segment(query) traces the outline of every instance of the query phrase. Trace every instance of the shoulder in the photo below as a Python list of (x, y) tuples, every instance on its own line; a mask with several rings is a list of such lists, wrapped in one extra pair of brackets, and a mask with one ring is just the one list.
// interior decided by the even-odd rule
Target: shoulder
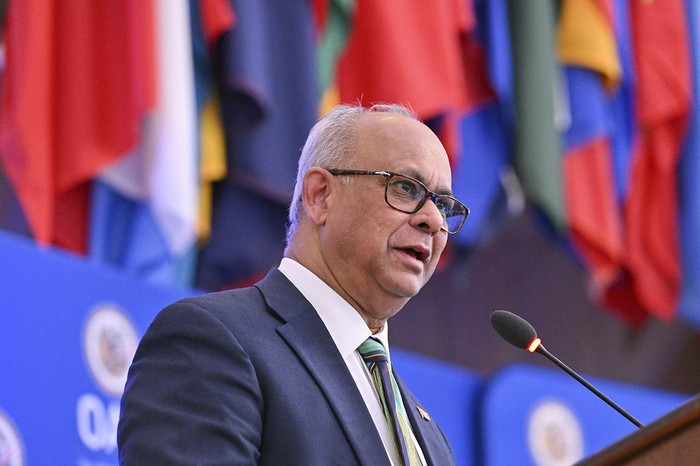
[(154, 321), (156, 323), (165, 320), (181, 319), (188, 320), (193, 319), (197, 320), (210, 318), (228, 322), (232, 319), (237, 320), (245, 320), (262, 311), (268, 306), (267, 302), (271, 299), (284, 299), (285, 295), (289, 294), (293, 286), (277, 269), (272, 269), (265, 278), (252, 286), (248, 287), (208, 293), (179, 300), (169, 305), (159, 312)]
[(208, 293), (201, 295), (182, 299), (167, 306), (158, 313), (147, 331), (147, 335), (155, 333), (173, 335), (179, 332), (185, 332), (190, 335), (200, 332), (207, 334), (209, 338), (233, 336), (243, 344), (247, 341), (265, 338), (278, 327), (297, 315), (312, 309), (307, 301), (283, 274), (276, 269), (272, 269), (265, 278), (251, 287)]
[(254, 288), (246, 288), (205, 294), (182, 299), (170, 304), (157, 313), (150, 327), (171, 326), (177, 323), (187, 326), (194, 323), (208, 320), (217, 321), (229, 321), (237, 318), (244, 319), (244, 314), (259, 312), (264, 305), (264, 301), (259, 291)]

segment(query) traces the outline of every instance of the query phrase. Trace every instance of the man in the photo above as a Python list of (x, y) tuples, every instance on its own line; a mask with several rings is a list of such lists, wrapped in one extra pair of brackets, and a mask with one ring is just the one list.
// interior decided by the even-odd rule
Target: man
[[(460, 230), (469, 210), (450, 195), (451, 176), (448, 158), (438, 138), (404, 107), (382, 104), (369, 109), (340, 105), (315, 124), (302, 151), (290, 214), (285, 259), (255, 286), (182, 300), (162, 310), (143, 337), (132, 364), (123, 397), (118, 437), (121, 464), (322, 465), (449, 465), (455, 463), (446, 438), (398, 377), (386, 371), (387, 323), (431, 277), (450, 234)], [(366, 343), (375, 346), (371, 356), (357, 350)]]

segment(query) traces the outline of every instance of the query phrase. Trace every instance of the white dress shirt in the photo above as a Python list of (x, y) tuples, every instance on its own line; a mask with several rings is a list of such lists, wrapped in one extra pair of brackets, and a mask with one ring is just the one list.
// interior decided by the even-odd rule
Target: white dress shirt
[[(383, 344), (391, 367), (388, 339), (388, 324), (385, 324), (379, 332), (373, 335), (360, 314), (334, 290), (309, 270), (294, 260), (283, 257), (279, 269), (305, 297), (315, 309), (329, 332), (355, 382), (382, 440), (387, 453), (393, 465), (400, 465), (391, 431), (384, 414), (380, 399), (372, 381), (369, 371), (357, 349), (368, 337), (373, 336)], [(420, 446), (411, 432), (413, 440), (424, 465), (425, 460)]]

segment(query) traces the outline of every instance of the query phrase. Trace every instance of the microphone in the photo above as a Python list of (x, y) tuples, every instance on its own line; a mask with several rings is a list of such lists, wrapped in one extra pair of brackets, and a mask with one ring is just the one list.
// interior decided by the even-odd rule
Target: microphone
[(515, 314), (505, 310), (497, 310), (492, 313), (490, 317), (492, 325), (498, 334), (509, 343), (521, 349), (526, 349), (531, 352), (537, 352), (545, 356), (579, 382), (614, 409), (620, 413), (637, 427), (641, 429), (644, 425), (597, 389), (582, 377), (545, 349), (537, 335), (535, 329), (526, 320)]

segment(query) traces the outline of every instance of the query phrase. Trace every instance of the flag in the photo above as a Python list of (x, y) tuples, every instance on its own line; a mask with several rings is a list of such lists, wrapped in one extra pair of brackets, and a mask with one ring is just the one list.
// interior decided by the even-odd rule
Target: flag
[[(436, 132), (445, 146), (452, 162), (454, 194), (470, 206), (472, 214), (455, 241), (464, 245), (473, 243), (490, 217), (490, 211), (500, 193), (500, 171), (508, 158), (509, 140), (503, 126), (503, 109), (499, 104), (494, 90), (489, 66), (500, 67), (507, 57), (495, 55), (508, 40), (503, 2), (495, 2), (501, 6), (491, 9), (486, 1), (479, 5), (483, 31), (478, 30), (476, 7), (472, 2), (441, 0), (437, 2), (410, 1), (399, 8), (387, 2), (358, 1), (346, 48), (339, 60), (337, 78), (341, 102), (393, 102), (408, 105)], [(497, 24), (496, 31), (487, 30), (490, 20)]]
[(340, 97), (336, 82), (336, 74), (337, 62), (346, 45), (350, 30), (350, 26), (355, 9), (355, 0), (313, 0), (314, 14), (317, 33), (316, 59), (318, 71), (319, 90), (321, 97), (319, 109), (319, 115), (323, 115), (340, 102)]
[[(145, 121), (143, 135), (135, 149), (125, 157), (102, 171), (93, 206), (94, 218), (91, 227), (91, 241), (90, 254), (93, 261), (111, 263), (147, 279), (156, 280), (169, 285), (191, 285), (194, 273), (193, 252), (196, 237), (199, 169), (197, 152), (195, 94), (193, 71), (189, 8), (187, 0), (158, 0), (156, 4), (157, 66), (158, 100), (154, 110)], [(121, 202), (127, 203), (123, 209), (115, 206)], [(112, 231), (124, 231), (123, 235), (114, 235)]]
[(486, 232), (493, 228), (491, 224), (505, 216), (498, 215), (502, 201), (509, 201), (503, 187), (505, 178), (509, 172), (513, 142), (513, 97), (510, 38), (506, 0), (477, 0), (474, 4), (476, 19), (475, 27), (466, 35), (465, 60), (468, 101), (474, 103), (463, 112), (459, 123), (460, 151), (453, 168), (453, 189), (456, 197), (466, 203), (471, 210), (469, 218), (459, 233), (454, 237), (454, 241), (465, 246), (473, 245)]
[(630, 8), (631, 27), (634, 49), (636, 86), (635, 97), (639, 128), (630, 165), (629, 191), (625, 203), (625, 220), (626, 272), (621, 286), (633, 292), (641, 307), (656, 318), (666, 320), (673, 318), (677, 310), (681, 276), (677, 185), (676, 176), (681, 150), (686, 133), (692, 93), (689, 46), (689, 40), (683, 0), (668, 0), (663, 2), (632, 2)]
[(554, 50), (554, 34), (555, 16), (553, 5), (548, 0), (533, 0), (525, 2), (508, 1), (508, 11), (512, 26), (511, 30), (513, 49), (513, 74), (516, 106), (514, 157), (513, 163), (526, 195), (544, 214), (547, 219), (558, 233), (565, 234), (568, 226), (564, 204), (559, 134), (555, 122), (555, 93), (559, 86)]
[[(0, 229), (6, 230), (26, 236), (31, 236), (31, 232), (24, 213), (10, 182), (3, 168), (2, 160), (0, 158)], [(5, 70), (5, 55), (6, 51), (3, 33), (2, 44), (0, 48), (0, 89), (2, 89), (1, 80)], [(6, 3), (0, 11), (0, 18), (3, 22), (3, 26), (2, 31), (4, 32), (5, 19), (7, 11)]]
[(564, 0), (561, 5), (557, 36), (557, 54), (560, 60), (564, 63), (594, 70), (598, 72), (606, 90), (610, 91), (617, 87), (622, 77), (622, 66), (618, 57), (615, 28), (614, 8), (610, 0)]
[[(599, 176), (584, 166), (578, 168), (589, 174), (587, 181), (599, 187), (589, 210), (579, 224), (593, 226), (579, 231), (589, 231), (588, 239), (580, 234), (572, 234), (572, 240), (591, 276), (593, 297), (600, 305), (635, 327), (641, 325), (649, 316), (628, 280), (624, 210), (630, 187), (631, 163), (638, 126), (635, 110), (636, 103), (635, 96), (636, 84), (629, 7), (627, 2), (611, 2), (596, 0), (587, 2), (571, 2), (565, 7), (568, 25), (560, 30), (561, 45), (559, 53), (572, 63), (566, 67), (572, 110), (571, 125), (566, 134), (567, 148), (578, 146), (579, 162), (598, 163)], [(577, 170), (575, 164), (569, 164), (567, 171), (570, 190), (577, 184)], [(585, 203), (585, 192), (580, 192), (579, 203)], [(594, 52), (582, 48), (577, 41), (590, 47)], [(591, 206), (599, 201), (601, 205), (597, 211)], [(613, 179), (612, 195), (609, 186), (611, 174)], [(569, 195), (576, 202), (575, 191)], [(615, 202), (610, 201), (613, 194)]]
[(222, 118), (219, 89), (216, 79), (214, 58), (219, 41), (224, 34), (235, 26), (236, 17), (229, 0), (189, 0), (191, 29), (197, 109), (199, 117), (199, 218), (197, 232), (197, 237), (200, 244), (207, 241), (211, 233), (213, 202), (213, 183), (224, 179), (227, 173), (226, 158), (226, 144)]
[(618, 275), (624, 259), (622, 213), (616, 190), (612, 140), (615, 136), (611, 118), (611, 100), (620, 87), (622, 79), (622, 66), (618, 55), (612, 6), (605, 0), (566, 0), (562, 3), (557, 33), (557, 53), (563, 67), (568, 108), (568, 125), (564, 133), (563, 166), (564, 197), (569, 237), (590, 275), (597, 291), (607, 288)]
[(339, 63), (338, 79), (341, 101), (346, 102), (391, 102), (407, 104), (420, 116), (427, 119), (438, 115), (450, 108), (461, 109), (466, 103), (462, 42), (462, 35), (474, 27), (475, 18), (470, 13), (467, 2), (460, 0), (441, 0), (430, 2), (415, 0), (404, 2), (400, 8), (390, 2), (378, 2), (370, 0), (358, 0), (348, 43)]
[(691, 110), (688, 135), (678, 170), (679, 184), (679, 208), (682, 269), (682, 284), (678, 308), (680, 317), (700, 330), (700, 105), (700, 42), (700, 3), (694, 0), (687, 0), (686, 5), (690, 38), (692, 71), (695, 78), (693, 82), (693, 104)]
[(680, 149), (684, 136), (690, 98), (687, 42), (682, 3), (632, 2), (628, 7), (626, 3), (603, 0), (563, 1), (559, 26), (559, 56), (565, 64), (571, 120), (566, 136), (564, 169), (567, 215), (572, 241), (590, 272), (603, 305), (637, 326), (650, 314), (665, 321), (674, 315), (680, 277), (678, 247), (678, 223), (675, 173)]
[(211, 238), (200, 247), (195, 286), (206, 289), (221, 289), (243, 283), (277, 265), (283, 254), (287, 211), (293, 189), (300, 149), (317, 118), (319, 101), (313, 14), (311, 2), (307, 0), (259, 0), (254, 2), (239, 0), (232, 2), (237, 18), (236, 27), (223, 35), (217, 51), (217, 55), (224, 127), (226, 137), (228, 173), (226, 179), (215, 184)]
[(17, 199), (14, 191), (1, 166), (0, 167), (0, 229), (13, 232), (25, 236), (31, 236), (31, 232), (28, 225), (23, 211)]
[(439, 0), (431, 2), (412, 0), (403, 2), (400, 7), (391, 2), (378, 2), (371, 0), (358, 0), (347, 45), (338, 63), (337, 78), (341, 102), (351, 103), (362, 102), (368, 104), (383, 102), (405, 104), (426, 121), (440, 116), (443, 120), (439, 133), (452, 159), (458, 151), (456, 136), (457, 114), (468, 106), (466, 88), (464, 54), (464, 36), (475, 27), (475, 18), (470, 4), (461, 0)]
[(141, 124), (146, 113), (155, 104), (153, 6), (149, 0), (126, 0), (118, 2), (95, 2), (88, 0), (57, 0), (53, 2), (9, 2), (6, 32), (7, 63), (4, 77), (0, 110), (0, 158), (19, 199), (34, 237), (42, 245), (56, 245), (81, 253), (86, 252), (89, 193), (90, 182), (103, 168), (119, 159), (134, 147), (140, 135)]

